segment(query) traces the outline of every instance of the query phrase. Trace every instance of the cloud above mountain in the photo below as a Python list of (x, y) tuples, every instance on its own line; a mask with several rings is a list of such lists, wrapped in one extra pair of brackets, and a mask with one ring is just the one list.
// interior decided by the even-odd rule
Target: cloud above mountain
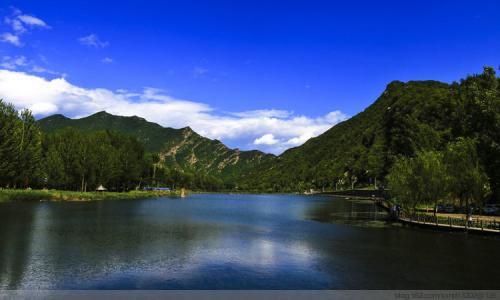
[(12, 103), (18, 108), (28, 108), (38, 117), (59, 113), (63, 114), (69, 117), (83, 117), (96, 112), (104, 110), (112, 114), (128, 116), (136, 115), (165, 126), (177, 128), (189, 126), (202, 135), (211, 138), (215, 138), (231, 145), (236, 145), (243, 149), (257, 148), (261, 150), (278, 154), (291, 147), (300, 145), (310, 138), (318, 135), (339, 122), (344, 120), (348, 117), (339, 111), (333, 111), (323, 116), (313, 118), (283, 110), (267, 109), (238, 112), (227, 112), (219, 111), (204, 103), (174, 98), (168, 95), (162, 90), (148, 87), (139, 92), (133, 92), (121, 89), (114, 91), (103, 88), (90, 89), (77, 86), (69, 82), (63, 77), (49, 80), (43, 77), (12, 70), (0, 70), (0, 98)]

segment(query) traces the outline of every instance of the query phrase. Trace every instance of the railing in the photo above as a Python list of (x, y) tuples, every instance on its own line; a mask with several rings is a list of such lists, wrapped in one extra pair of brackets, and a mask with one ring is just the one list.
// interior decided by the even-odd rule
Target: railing
[(430, 225), (434, 225), (438, 227), (445, 227), (478, 230), (496, 231), (500, 232), (500, 222), (493, 220), (488, 220), (473, 218), (469, 221), (465, 218), (459, 218), (438, 216), (418, 213), (410, 213), (400, 212), (398, 217), (400, 220), (412, 223)]

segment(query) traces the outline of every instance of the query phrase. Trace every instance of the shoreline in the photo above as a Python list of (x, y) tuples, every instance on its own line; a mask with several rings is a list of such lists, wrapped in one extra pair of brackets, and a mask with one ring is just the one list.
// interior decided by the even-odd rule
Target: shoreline
[(110, 200), (121, 200), (140, 199), (167, 196), (179, 196), (181, 191), (140, 191), (118, 192), (83, 192), (59, 190), (40, 190), (36, 189), (32, 190), (8, 189), (0, 189), (0, 203), (27, 202), (45, 201), (58, 202), (64, 201), (67, 202), (84, 202)]
[(434, 230), (438, 231), (455, 232), (461, 232), (477, 234), (496, 235), (500, 234), (500, 230), (482, 227), (471, 227), (473, 226), (466, 227), (462, 225), (455, 225), (451, 223), (447, 224), (442, 223), (438, 223), (430, 221), (426, 221), (425, 219), (419, 220), (412, 219), (412, 218), (401, 217), (397, 219), (400, 223), (406, 226), (411, 226), (426, 229)]
[[(434, 214), (425, 212), (419, 214), (423, 219), (414, 219), (402, 216), (396, 217), (397, 218), (391, 217), (390, 204), (382, 198), (376, 197), (354, 196), (350, 194), (344, 194), (338, 193), (334, 195), (330, 194), (332, 196), (341, 197), (346, 199), (359, 200), (363, 199), (373, 201), (378, 206), (384, 209), (388, 212), (388, 220), (394, 223), (399, 223), (407, 226), (411, 226), (429, 230), (445, 231), (449, 232), (456, 231), (460, 231), (478, 234), (496, 235), (500, 234), (500, 230), (498, 218), (499, 217), (486, 215), (475, 215), (475, 225), (469, 226), (454, 224), (456, 222), (465, 220), (464, 215), (459, 213), (455, 214), (448, 214), (438, 213), (438, 219), (431, 221), (429, 220), (425, 220), (425, 217), (434, 218)], [(494, 223), (494, 229), (486, 227), (487, 222), (490, 223)], [(443, 223), (441, 219), (447, 217), (448, 222)], [(321, 193), (325, 195), (329, 193)]]

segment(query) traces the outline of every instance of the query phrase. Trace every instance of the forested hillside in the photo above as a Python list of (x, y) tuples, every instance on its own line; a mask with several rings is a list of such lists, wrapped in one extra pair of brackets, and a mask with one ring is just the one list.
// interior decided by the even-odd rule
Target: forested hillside
[[(257, 183), (276, 190), (293, 190), (299, 185), (301, 189), (312, 188), (351, 186), (352, 181), (359, 183), (375, 182), (375, 177), (381, 181), (388, 171), (394, 156), (399, 154), (412, 155), (416, 149), (424, 147), (438, 147), (448, 139), (448, 102), (449, 84), (432, 81), (410, 82), (406, 83), (395, 81), (389, 84), (381, 96), (368, 108), (354, 117), (335, 126), (321, 135), (308, 141), (302, 146), (290, 149), (281, 155), (274, 164), (267, 164), (254, 171), (262, 174), (263, 180)], [(256, 178), (251, 173), (247, 179)]]
[(163, 172), (167, 175), (179, 171), (190, 177), (201, 174), (214, 177), (220, 181), (231, 182), (234, 177), (265, 161), (274, 159), (274, 155), (263, 153), (259, 151), (240, 151), (236, 149), (230, 149), (217, 140), (211, 140), (201, 136), (188, 127), (180, 129), (165, 128), (155, 123), (149, 122), (142, 118), (117, 116), (104, 112), (100, 112), (90, 116), (79, 119), (70, 119), (60, 115), (55, 115), (42, 119), (38, 122), (43, 131), (49, 133), (65, 128), (71, 127), (82, 132), (93, 132), (101, 130), (111, 130), (134, 136), (143, 144), (146, 151), (152, 154), (152, 160), (157, 165), (159, 172)]
[(345, 188), (361, 184), (374, 184), (376, 179), (381, 186), (397, 157), (414, 157), (418, 151), (445, 149), (448, 143), (460, 137), (472, 138), (476, 143), (481, 163), (486, 171), (495, 198), (499, 199), (500, 185), (500, 111), (499, 80), (492, 68), (485, 68), (484, 73), (468, 77), (451, 85), (434, 81), (411, 81), (406, 83), (395, 81), (389, 84), (381, 96), (367, 109), (350, 119), (335, 126), (323, 134), (308, 141), (302, 146), (288, 150), (274, 161), (262, 165), (242, 176), (239, 181), (244, 188), (272, 191), (302, 191), (309, 188)]

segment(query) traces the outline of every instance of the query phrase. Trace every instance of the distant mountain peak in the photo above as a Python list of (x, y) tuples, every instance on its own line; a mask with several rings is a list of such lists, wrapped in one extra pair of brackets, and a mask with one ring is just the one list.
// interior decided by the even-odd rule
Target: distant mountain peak
[(56, 118), (68, 119), (70, 118), (68, 118), (62, 114), (55, 114), (48, 117), (49, 118), (54, 118), (52, 119)]
[(100, 111), (90, 115), (85, 118), (94, 118), (98, 117), (100, 118), (113, 116), (115, 116), (111, 114), (103, 110), (104, 111)]

